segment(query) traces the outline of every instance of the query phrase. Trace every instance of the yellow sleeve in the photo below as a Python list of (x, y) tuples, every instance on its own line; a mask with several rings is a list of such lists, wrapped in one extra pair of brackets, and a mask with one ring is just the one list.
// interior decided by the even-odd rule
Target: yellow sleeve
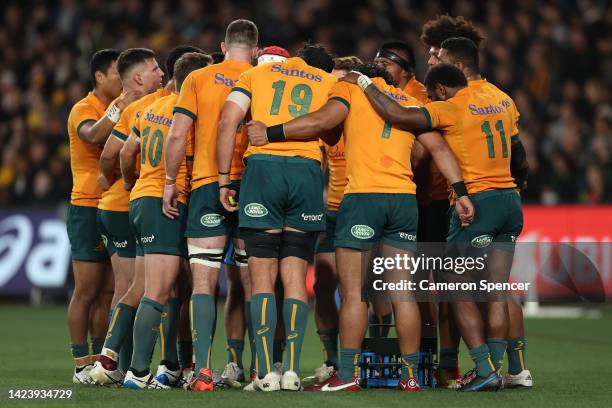
[(351, 99), (351, 94), (350, 85), (346, 82), (336, 82), (331, 88), (328, 96), (328, 100), (336, 100), (341, 102), (346, 105), (346, 106), (350, 111)]
[(111, 134), (116, 137), (123, 142), (127, 141), (131, 128), (130, 123), (130, 119), (133, 114), (133, 105), (130, 105), (123, 111), (121, 115), (119, 120), (112, 130)]
[(237, 82), (232, 89), (232, 93), (234, 91), (242, 92), (250, 98), (252, 98), (252, 88), (251, 79), (252, 75), (251, 74), (253, 69), (249, 69), (241, 74), (240, 75)]
[(185, 151), (186, 157), (191, 160), (193, 159), (194, 153), (194, 135), (193, 126), (188, 130), (187, 135)]
[(446, 126), (450, 124), (453, 120), (454, 116), (454, 110), (451, 104), (445, 101), (438, 101), (434, 102), (431, 102), (420, 108), (425, 115), (427, 119), (429, 129), (434, 129)]
[(194, 122), (198, 115), (197, 92), (197, 82), (194, 77), (194, 73), (192, 72), (187, 77), (183, 83), (176, 103), (172, 113), (181, 113), (189, 116)]
[(77, 135), (81, 127), (85, 124), (92, 121), (96, 122), (99, 118), (99, 116), (93, 107), (88, 104), (84, 103), (78, 103), (73, 109), (71, 113), (72, 119), (71, 117), (72, 122), (75, 126)]

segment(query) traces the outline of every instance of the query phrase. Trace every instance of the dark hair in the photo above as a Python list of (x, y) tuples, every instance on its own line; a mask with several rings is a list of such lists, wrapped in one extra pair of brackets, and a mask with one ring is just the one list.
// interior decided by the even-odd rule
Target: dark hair
[(218, 51), (208, 54), (211, 56), (213, 63), (214, 64), (220, 63), (224, 61), (225, 57), (225, 56), (222, 52)]
[(205, 54), (205, 52), (201, 49), (193, 46), (185, 45), (181, 45), (176, 47), (175, 47), (170, 51), (166, 60), (166, 70), (169, 80), (173, 78), (174, 74), (174, 67), (177, 60), (183, 55), (190, 52)]
[(447, 14), (438, 16), (435, 20), (431, 20), (424, 24), (420, 38), (422, 42), (431, 47), (435, 47), (439, 48), (444, 40), (454, 37), (465, 37), (471, 39), (478, 47), (483, 42), (484, 38), (477, 29), (473, 26), (472, 22), (461, 16), (457, 17), (452, 17)]
[(145, 61), (149, 59), (155, 59), (155, 54), (152, 50), (144, 48), (131, 48), (123, 51), (119, 56), (117, 62), (117, 69), (121, 78), (123, 79), (130, 69), (136, 65)]
[(386, 69), (377, 65), (373, 63), (367, 63), (363, 64), (356, 65), (353, 69), (369, 77), (370, 78), (374, 78), (378, 77), (384, 79), (387, 84), (395, 86), (396, 84), (393, 79), (393, 78)]
[(451, 88), (467, 86), (467, 79), (461, 70), (454, 65), (450, 64), (443, 63), (432, 66), (425, 75), (424, 84), (427, 89), (432, 89), (439, 84)]
[(348, 71), (353, 70), (355, 66), (363, 63), (358, 57), (354, 56), (347, 56), (343, 57), (338, 57), (334, 59), (334, 69)]
[(258, 40), (258, 29), (254, 22), (244, 19), (239, 19), (231, 22), (226, 29), (225, 41), (226, 45), (233, 44), (245, 44), (253, 47), (257, 46)]
[(213, 61), (210, 55), (198, 52), (189, 52), (182, 55), (176, 62), (174, 66), (174, 71), (177, 91), (179, 91), (186, 77), (193, 71), (210, 65)]
[(468, 68), (477, 71), (479, 70), (479, 53), (477, 45), (471, 40), (465, 37), (453, 37), (443, 41), (439, 48), (446, 49), (451, 59), (463, 63)]
[(400, 52), (405, 55), (398, 55), (403, 59), (407, 61), (409, 65), (411, 70), (414, 70), (416, 62), (414, 53), (412, 47), (407, 43), (403, 41), (388, 41), (381, 46), (380, 49), (381, 50), (401, 51)]
[(96, 83), (95, 72), (100, 71), (106, 74), (113, 62), (117, 60), (121, 52), (116, 49), (103, 49), (94, 53), (91, 58), (89, 66), (90, 72), (90, 78), (93, 86), (95, 89)]
[(309, 42), (304, 43), (303, 48), (298, 51), (296, 55), (301, 58), (310, 66), (321, 69), (326, 72), (331, 73), (334, 67), (334, 62), (332, 54), (328, 52), (324, 45), (318, 43), (315, 44)]

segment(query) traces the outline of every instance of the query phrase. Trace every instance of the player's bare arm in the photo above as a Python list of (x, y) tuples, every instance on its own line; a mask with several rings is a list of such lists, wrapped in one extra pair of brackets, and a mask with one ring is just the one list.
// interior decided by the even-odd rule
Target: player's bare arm
[(178, 190), (176, 184), (176, 178), (178, 174), (180, 165), (185, 156), (187, 135), (189, 130), (193, 123), (193, 118), (177, 111), (173, 116), (172, 124), (168, 132), (167, 141), (165, 148), (165, 160), (166, 180), (163, 197), (162, 210), (165, 216), (173, 219), (179, 215), (178, 206)]
[(92, 121), (85, 124), (79, 129), (78, 134), (80, 139), (88, 143), (102, 145), (105, 143), (113, 128), (119, 119), (122, 111), (130, 104), (141, 97), (143, 93), (139, 90), (130, 90), (124, 92), (117, 100), (114, 105), (112, 105), (107, 109), (106, 114), (97, 121)]
[(460, 167), (455, 157), (450, 148), (439, 132), (433, 131), (431, 132), (421, 133), (418, 137), (419, 142), (429, 151), (436, 165), (440, 171), (445, 177), (457, 196), (455, 207), (463, 227), (467, 226), (473, 221), (475, 209), (469, 198), (467, 192), (463, 179)]
[(124, 188), (129, 191), (134, 185), (138, 176), (136, 162), (137, 156), (140, 149), (140, 144), (139, 137), (132, 130), (130, 135), (122, 148), (120, 152), (120, 167), (124, 184)]
[(229, 188), (231, 181), (230, 175), (232, 159), (235, 143), (235, 136), (236, 130), (240, 123), (244, 120), (250, 104), (250, 99), (245, 107), (245, 101), (237, 103), (231, 99), (237, 96), (241, 98), (242, 93), (234, 91), (228, 96), (228, 100), (224, 104), (219, 123), (217, 133), (217, 155), (219, 178), (218, 177), (219, 189), (219, 198), (221, 203), (226, 210), (232, 212), (237, 210), (234, 199), (236, 191)]
[(345, 119), (349, 111), (345, 104), (335, 99), (330, 99), (320, 110), (299, 117), (283, 124), (274, 126), (267, 128), (262, 122), (252, 121), (247, 124), (248, 128), (249, 140), (252, 145), (259, 146), (272, 142), (281, 142), (286, 140), (295, 141), (312, 141), (320, 138), (325, 141), (328, 145), (334, 145), (339, 141), (340, 133), (336, 132), (337, 128)]
[(100, 174), (98, 178), (98, 183), (103, 190), (108, 190), (114, 181), (114, 170), (116, 166), (120, 151), (123, 146), (123, 142), (116, 137), (112, 137), (107, 139), (103, 150), (100, 157)]

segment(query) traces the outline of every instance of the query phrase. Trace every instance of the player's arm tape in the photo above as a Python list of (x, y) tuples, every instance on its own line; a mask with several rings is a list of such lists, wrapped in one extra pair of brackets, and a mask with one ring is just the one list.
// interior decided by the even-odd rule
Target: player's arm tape
[(453, 190), (458, 198), (468, 195), (468, 191), (463, 180), (458, 182), (452, 184), (452, 186)]
[(362, 74), (361, 73), (357, 79), (357, 83), (362, 90), (365, 91), (365, 90), (373, 81), (367, 76)]
[(237, 90), (232, 90), (228, 96), (226, 100), (234, 103), (239, 106), (241, 110), (245, 113), (248, 111), (251, 103), (251, 97), (245, 93), (247, 91)]
[(116, 124), (120, 119), (121, 113), (120, 109), (115, 105), (117, 104), (112, 104), (108, 109), (106, 113), (106, 117), (111, 121)]

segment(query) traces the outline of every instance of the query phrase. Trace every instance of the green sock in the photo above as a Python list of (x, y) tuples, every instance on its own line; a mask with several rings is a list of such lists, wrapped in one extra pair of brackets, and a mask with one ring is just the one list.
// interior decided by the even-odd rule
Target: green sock
[(130, 367), (140, 372), (146, 372), (150, 369), (151, 359), (159, 332), (161, 317), (165, 307), (158, 302), (143, 296), (136, 314), (133, 331), (134, 332), (133, 353), (132, 359)]
[(458, 369), (458, 355), (459, 351), (458, 348), (441, 348), (440, 355), (439, 368), (451, 371)]
[(488, 377), (494, 370), (494, 366), (492, 362), (490, 352), (487, 344), (483, 344), (483, 345), (473, 348), (469, 352), (470, 356), (474, 362), (476, 366), (476, 371), (478, 376), (483, 377)]
[(132, 336), (129, 336), (131, 328), (133, 327), (134, 320), (136, 313), (136, 308), (119, 302), (115, 309), (110, 324), (104, 347), (118, 353), (127, 339)]
[(359, 376), (359, 358), (361, 353), (361, 349), (347, 349), (341, 348), (340, 353), (340, 367), (338, 373), (339, 378), (343, 381), (351, 381), (354, 377)]
[(297, 299), (285, 299), (283, 302), (283, 316), (286, 334), (285, 357), (283, 367), (283, 372), (288, 371), (293, 371), (299, 375), (300, 373), (300, 362), (302, 345), (305, 337), (309, 308), (307, 304)]
[(213, 337), (213, 331), (216, 318), (215, 314), (216, 310), (215, 305), (214, 296), (206, 294), (195, 294), (191, 296), (191, 302), (190, 309), (192, 329), (192, 337), (195, 354), (195, 373), (199, 373), (201, 368), (210, 368), (210, 356)]
[(390, 327), (388, 326), (371, 326), (375, 324), (379, 324), (390, 325), (392, 322), (393, 314), (391, 313), (384, 315), (380, 316), (373, 314), (369, 314), (369, 336), (372, 338), (385, 338), (389, 335)]
[(508, 373), (512, 375), (516, 375), (526, 368), (526, 363), (525, 357), (526, 345), (526, 341), (524, 336), (520, 338), (508, 340), (507, 346), (508, 360)]
[(259, 378), (263, 378), (267, 374), (272, 371), (273, 365), (272, 357), (274, 337), (277, 317), (275, 297), (273, 293), (259, 293), (252, 296), (250, 306), (252, 323), (255, 333), (255, 341), (257, 353), (257, 369)]
[(498, 371), (501, 367), (503, 363), (504, 354), (505, 354), (508, 342), (504, 339), (493, 338), (489, 338), (487, 341), (487, 345), (489, 349), (491, 356), (492, 361), (495, 367), (495, 370)]
[(96, 337), (90, 337), (90, 341), (92, 350), (92, 355), (99, 355), (104, 345), (105, 340), (104, 338)]
[[(72, 355), (75, 360), (84, 359), (84, 358), (89, 356), (90, 355), (89, 350), (89, 346), (86, 342), (86, 344), (71, 344), (70, 346)], [(89, 363), (85, 364), (77, 364), (77, 369), (81, 368), (89, 364)]]
[(170, 298), (164, 308), (162, 315), (160, 327), (160, 339), (162, 340), (161, 355), (161, 359), (164, 361), (178, 364), (178, 358), (177, 343), (180, 315), (181, 300), (177, 298)]
[(227, 352), (228, 350), (227, 361), (228, 363), (232, 362), (237, 364), (239, 368), (243, 368), (242, 360), (242, 356), (244, 349), (244, 340), (236, 339), (227, 339)]
[(179, 361), (181, 369), (191, 368), (193, 357), (193, 344), (191, 340), (184, 341), (178, 341), (178, 351)]
[(410, 378), (417, 378), (417, 369), (420, 362), (420, 352), (416, 352), (406, 355), (402, 355), (402, 364), (401, 377), (403, 380), (407, 380)]
[(332, 328), (330, 329), (323, 329), (317, 330), (317, 334), (319, 335), (324, 361), (326, 365), (333, 365), (336, 369), (338, 366), (338, 328)]
[(132, 358), (133, 346), (133, 325), (129, 325), (128, 332), (119, 352), (119, 356), (118, 367), (121, 371), (125, 373), (129, 370)]
[(245, 316), (247, 333), (249, 341), (249, 346), (251, 354), (251, 360), (249, 372), (250, 373), (255, 371), (256, 361), (257, 356), (256, 354), (256, 350), (254, 334), (251, 315), (250, 310), (250, 306), (251, 302), (250, 301), (245, 301)]
[(273, 346), (273, 363), (282, 362), (283, 353), (285, 348), (284, 340), (282, 339), (274, 339)]

